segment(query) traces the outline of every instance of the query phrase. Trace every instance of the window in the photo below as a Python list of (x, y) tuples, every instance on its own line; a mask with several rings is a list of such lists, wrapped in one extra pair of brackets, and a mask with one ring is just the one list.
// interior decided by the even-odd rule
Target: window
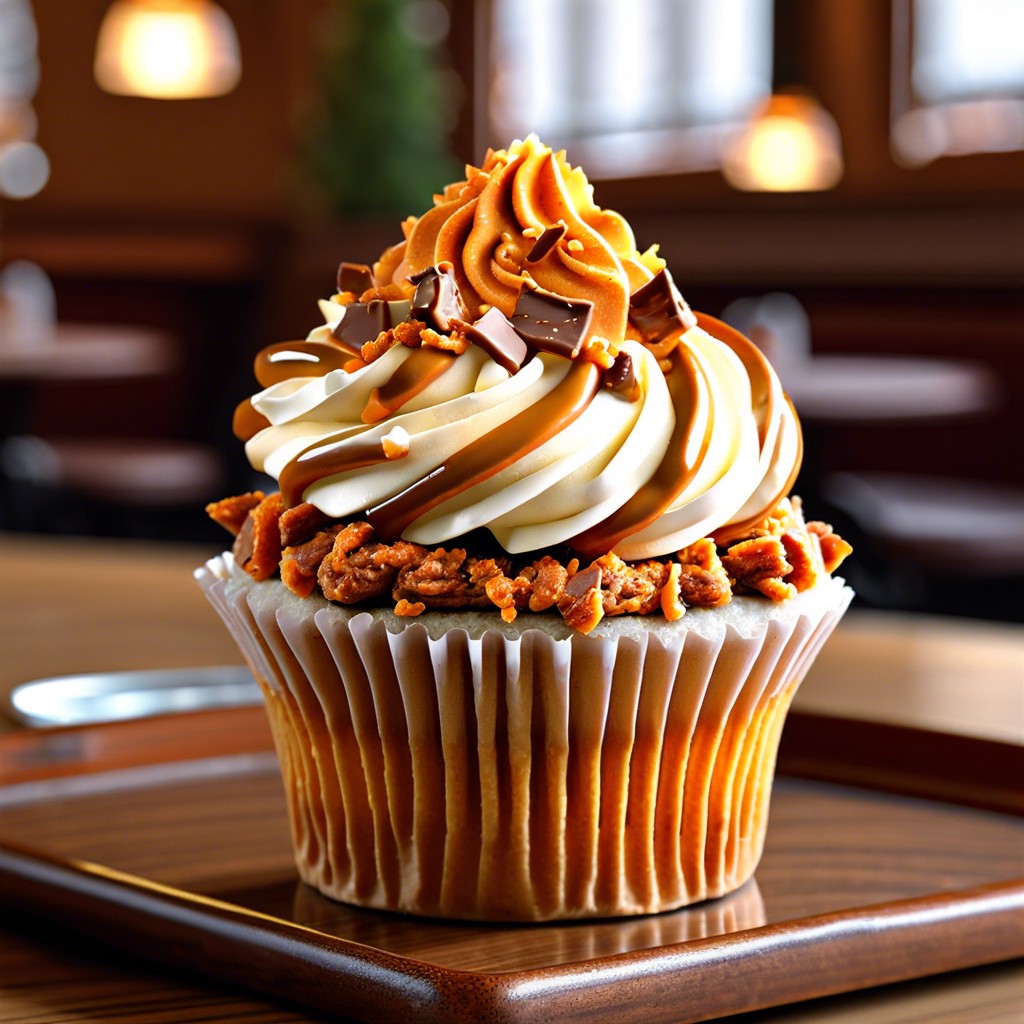
[(894, 43), (892, 144), (895, 158), (906, 165), (919, 165), (945, 155), (1024, 150), (1024, 4), (1018, 0), (904, 0), (894, 5)]
[(772, 67), (772, 0), (602, 0), (493, 0), (485, 143), (498, 146), (532, 131), (555, 148), (567, 147), (572, 162), (585, 165), (591, 177), (620, 177), (718, 168), (721, 141), (770, 94)]

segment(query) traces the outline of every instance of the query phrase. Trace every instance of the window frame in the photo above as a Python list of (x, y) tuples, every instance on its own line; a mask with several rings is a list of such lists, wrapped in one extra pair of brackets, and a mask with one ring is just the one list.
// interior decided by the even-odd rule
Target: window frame
[[(799, 0), (802, 53), (807, 85), (838, 122), (843, 141), (845, 170), (842, 181), (831, 192), (810, 194), (740, 194), (726, 184), (719, 169), (600, 179), (601, 196), (609, 202), (641, 209), (730, 200), (748, 206), (768, 205), (811, 208), (865, 201), (923, 204), (939, 196), (985, 205), (1024, 195), (1024, 151), (996, 152), (943, 156), (927, 164), (910, 167), (900, 165), (891, 148), (892, 94), (894, 48), (892, 26), (900, 6), (910, 0), (860, 0), (855, 4)], [(489, 44), (492, 22), (492, 0), (450, 0), (453, 30), (451, 44), (455, 67), (463, 77), (467, 97), (455, 138), (460, 157), (472, 162), (479, 161), (487, 131), (486, 95), (489, 78)]]
[(891, 59), (891, 146), (895, 160), (900, 166), (916, 169), (942, 159), (1024, 151), (1024, 141), (1015, 149), (1000, 150), (995, 148), (964, 150), (955, 147), (940, 149), (926, 155), (914, 153), (912, 146), (901, 146), (899, 135), (901, 128), (911, 130), (915, 120), (926, 118), (937, 125), (955, 127), (955, 119), (959, 116), (983, 113), (996, 103), (1015, 105), (1018, 118), (1024, 119), (1024, 95), (996, 101), (982, 97), (943, 101), (930, 103), (916, 94), (913, 81), (914, 41), (917, 13), (915, 0), (892, 0)]

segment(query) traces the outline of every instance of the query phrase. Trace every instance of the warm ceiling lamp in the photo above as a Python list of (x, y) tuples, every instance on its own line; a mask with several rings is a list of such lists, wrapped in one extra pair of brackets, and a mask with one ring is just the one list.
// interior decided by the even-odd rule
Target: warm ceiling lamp
[(160, 99), (182, 99), (220, 96), (232, 90), (240, 79), (241, 65), (237, 35), (230, 19), (222, 8), (209, 0), (113, 0), (99, 31), (94, 68), (96, 80), (109, 93)]
[(795, 192), (824, 190), (834, 187), (842, 176), (843, 164), (839, 131), (835, 121), (812, 96), (802, 93), (778, 93), (771, 96), (727, 147), (723, 155), (723, 175), (733, 187), (747, 191)]

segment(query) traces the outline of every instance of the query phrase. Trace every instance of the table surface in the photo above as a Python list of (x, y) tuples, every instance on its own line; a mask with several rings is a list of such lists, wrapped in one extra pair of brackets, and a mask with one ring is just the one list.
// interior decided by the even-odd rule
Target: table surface
[(955, 360), (835, 354), (821, 354), (780, 366), (783, 383), (801, 417), (811, 422), (830, 423), (863, 423), (909, 421), (965, 416), (989, 411), (997, 404), (997, 385), (989, 369), (979, 364)]
[[(0, 694), (30, 678), (92, 670), (238, 663), (238, 655), (191, 579), (191, 569), (213, 551), (135, 543), (0, 534)], [(1015, 626), (851, 612), (823, 652), (799, 694), (797, 708), (811, 715), (838, 715), (927, 730), (953, 732), (1006, 745), (1024, 744), (1024, 632)], [(0, 927), (0, 1022), (32, 1021), (41, 1024), (70, 1020), (173, 1021), (316, 1021), (325, 1017), (122, 954), (112, 954), (90, 942), (61, 935), (28, 919), (5, 922)], [(743, 1022), (896, 1022), (924, 1020), (952, 1024), (983, 1019), (994, 1024), (1019, 1021), (1024, 982), (1019, 966), (1010, 963), (742, 1016)], [(14, 739), (18, 731), (10, 721), (1, 725)]]
[(153, 328), (130, 325), (59, 323), (51, 340), (18, 343), (0, 337), (0, 381), (37, 383), (42, 381), (116, 379), (154, 375), (169, 369), (172, 356), (170, 339), (166, 334)]

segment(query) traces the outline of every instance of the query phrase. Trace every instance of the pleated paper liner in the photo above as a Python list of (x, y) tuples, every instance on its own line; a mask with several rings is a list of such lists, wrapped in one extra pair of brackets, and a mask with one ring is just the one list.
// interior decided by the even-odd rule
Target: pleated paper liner
[(792, 696), (818, 650), (847, 607), (851, 592), (833, 579), (782, 607), (754, 597), (726, 615), (691, 612), (677, 623), (605, 620), (602, 637), (575, 634), (555, 617), (537, 629), (537, 617), (524, 615), (511, 627), (484, 613), (449, 613), (422, 621), (297, 598), (277, 581), (254, 582), (224, 557), (210, 561), (196, 576), (262, 684), (285, 784), (299, 874), (323, 894), (352, 904), (445, 918), (530, 921), (643, 914), (666, 910), (734, 891), (752, 875), (763, 849), (778, 740)]

